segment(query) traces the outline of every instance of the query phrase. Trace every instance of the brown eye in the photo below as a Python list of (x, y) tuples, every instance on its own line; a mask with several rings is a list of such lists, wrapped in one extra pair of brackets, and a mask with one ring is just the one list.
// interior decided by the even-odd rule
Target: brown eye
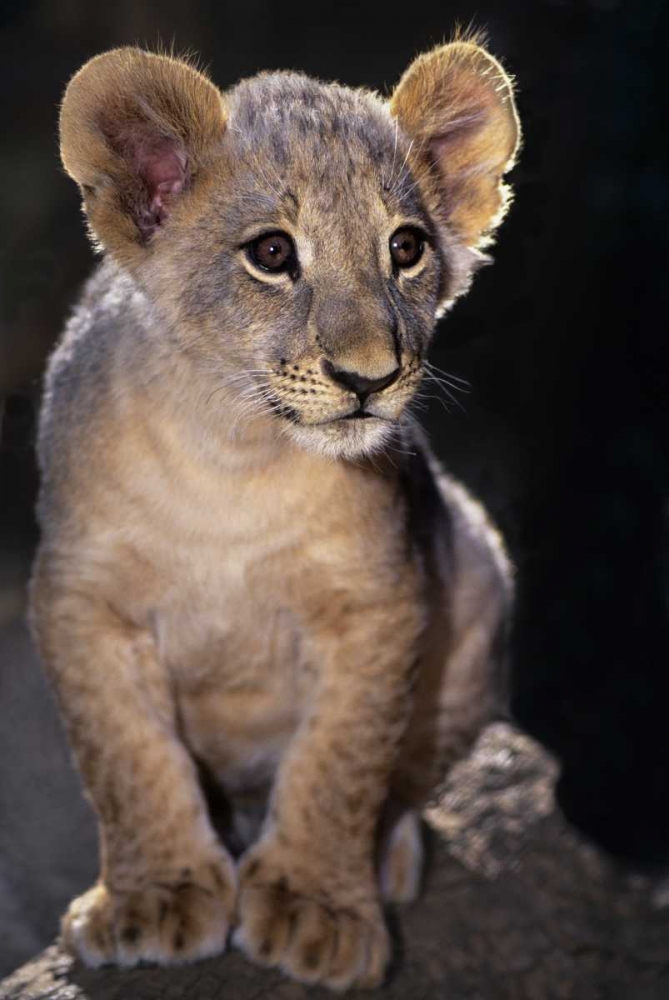
[(295, 272), (297, 265), (297, 258), (294, 243), (286, 233), (276, 232), (261, 236), (249, 243), (247, 248), (251, 261), (259, 268), (268, 272), (277, 273), (288, 271)]
[(390, 251), (394, 264), (399, 268), (408, 268), (416, 264), (420, 259), (424, 251), (425, 239), (418, 229), (411, 227), (405, 227), (397, 230), (390, 240)]

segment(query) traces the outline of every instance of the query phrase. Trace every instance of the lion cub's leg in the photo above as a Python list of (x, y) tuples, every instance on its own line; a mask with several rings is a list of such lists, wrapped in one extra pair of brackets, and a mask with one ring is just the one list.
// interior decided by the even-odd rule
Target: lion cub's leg
[(389, 956), (389, 938), (383, 917), (374, 865), (375, 835), (408, 716), (407, 704), (423, 617), (413, 592), (401, 599), (380, 594), (376, 605), (357, 610), (348, 606), (346, 616), (330, 614), (330, 629), (322, 612), (310, 638), (311, 655), (320, 657), (321, 679), (314, 703), (281, 764), (261, 840), (244, 856), (240, 867), (239, 926), (234, 939), (260, 964), (278, 965), (297, 979), (338, 989), (378, 985), (383, 977)]
[(99, 884), (71, 904), (61, 924), (66, 945), (90, 966), (113, 963), (129, 966), (143, 960), (168, 963), (187, 961), (223, 950), (234, 905), (234, 865), (219, 845), (210, 826), (192, 762), (176, 735), (170, 693), (150, 636), (120, 621), (106, 606), (84, 596), (54, 593), (44, 576), (36, 579), (33, 591), (33, 614), (39, 645), (57, 695), (83, 779), (100, 820), (101, 872)]
[(433, 614), (434, 625), (428, 633), (425, 656), (420, 668), (414, 708), (392, 784), (389, 821), (381, 842), (380, 863), (381, 884), (386, 899), (397, 902), (411, 901), (420, 885), (424, 858), (418, 820), (419, 812), (438, 793), (453, 765), (469, 752), (484, 727), (503, 707), (503, 672), (512, 595), (511, 570), (500, 539), (480, 506), (458, 485), (447, 480), (443, 487), (453, 523), (451, 550), (453, 561), (449, 587), (445, 587)]
[(408, 903), (416, 899), (422, 882), (425, 857), (420, 815), (422, 809), (439, 791), (454, 764), (469, 752), (485, 725), (492, 719), (496, 706), (493, 681), (494, 661), (499, 645), (497, 626), (499, 619), (493, 603), (477, 621), (463, 631), (450, 655), (442, 658), (440, 669), (429, 669), (418, 686), (416, 705), (401, 753), (401, 758), (392, 782), (392, 791), (379, 843), (379, 874), (382, 893), (387, 902)]

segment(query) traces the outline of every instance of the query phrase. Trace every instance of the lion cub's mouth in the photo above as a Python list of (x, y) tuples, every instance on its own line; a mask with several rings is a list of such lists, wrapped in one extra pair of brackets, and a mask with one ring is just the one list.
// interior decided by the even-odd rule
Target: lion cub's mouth
[(346, 420), (352, 420), (375, 419), (373, 418), (379, 419), (373, 414), (363, 410), (356, 410), (339, 419)]

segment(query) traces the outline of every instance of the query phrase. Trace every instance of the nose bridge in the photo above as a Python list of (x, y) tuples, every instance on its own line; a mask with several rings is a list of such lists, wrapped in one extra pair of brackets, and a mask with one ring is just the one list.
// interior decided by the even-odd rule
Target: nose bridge
[(377, 296), (357, 285), (346, 289), (341, 288), (330, 292), (320, 300), (316, 309), (316, 325), (319, 344), (336, 368), (353, 372), (372, 379), (381, 378), (396, 367), (398, 361), (394, 318), (385, 303)]

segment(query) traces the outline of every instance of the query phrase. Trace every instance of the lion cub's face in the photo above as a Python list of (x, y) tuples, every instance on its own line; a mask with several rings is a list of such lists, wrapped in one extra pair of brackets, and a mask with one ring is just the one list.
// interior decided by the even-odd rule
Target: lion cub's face
[(63, 161), (82, 187), (91, 224), (101, 241), (140, 281), (168, 319), (181, 348), (211, 387), (211, 404), (232, 420), (273, 419), (303, 446), (334, 455), (352, 456), (379, 448), (415, 393), (437, 311), (463, 290), (477, 257), (475, 247), (505, 205), (499, 178), (514, 154), (518, 135), (510, 88), (501, 68), (475, 44), (456, 43), (420, 59), (408, 70), (389, 104), (370, 93), (320, 83), (295, 74), (262, 75), (242, 83), (224, 96), (187, 64), (133, 50), (118, 50), (90, 62), (70, 84), (62, 112)]
[(220, 384), (230, 389), (213, 398), (223, 405), (233, 394), (248, 415), (260, 410), (272, 413), (301, 444), (334, 453), (357, 453), (378, 446), (411, 398), (420, 380), (422, 358), (432, 329), (447, 261), (406, 160), (408, 145), (386, 108), (369, 95), (323, 86), (301, 77), (276, 74), (243, 84), (231, 94), (220, 181), (212, 190), (200, 222), (184, 234), (170, 267), (171, 278), (186, 288), (180, 311), (180, 328), (198, 339), (195, 346)]

